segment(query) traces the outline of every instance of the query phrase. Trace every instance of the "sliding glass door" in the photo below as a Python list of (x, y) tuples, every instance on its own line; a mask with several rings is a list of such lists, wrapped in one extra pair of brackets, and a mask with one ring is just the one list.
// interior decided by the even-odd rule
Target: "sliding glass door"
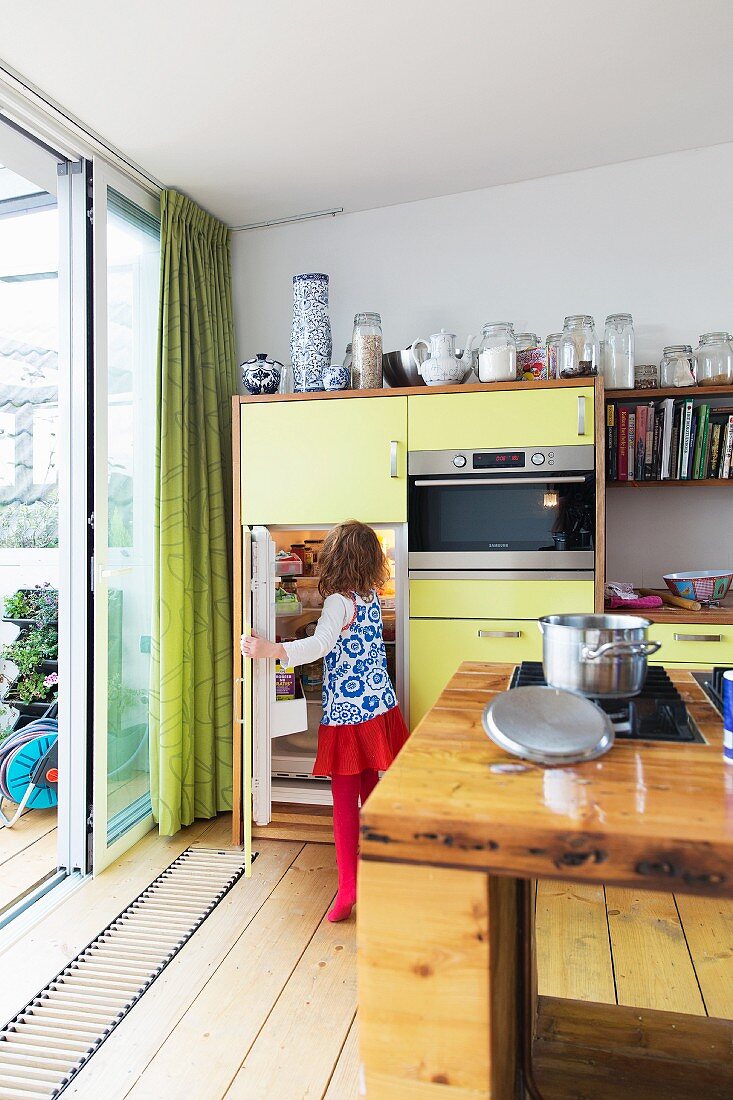
[(160, 260), (159, 203), (102, 165), (94, 164), (95, 369), (94, 420), (95, 477), (94, 490), (94, 869), (96, 874), (139, 839), (152, 825), (149, 761), (148, 715), (154, 546), (155, 391)]

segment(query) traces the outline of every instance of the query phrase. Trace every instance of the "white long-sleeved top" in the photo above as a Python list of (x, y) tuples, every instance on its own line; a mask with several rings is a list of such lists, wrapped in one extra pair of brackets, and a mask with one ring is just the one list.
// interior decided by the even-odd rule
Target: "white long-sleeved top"
[(306, 638), (282, 643), (287, 653), (286, 667), (306, 664), (326, 656), (334, 646), (342, 629), (352, 620), (354, 613), (354, 602), (341, 594), (330, 594), (324, 601), (322, 613), (317, 622), (314, 634)]

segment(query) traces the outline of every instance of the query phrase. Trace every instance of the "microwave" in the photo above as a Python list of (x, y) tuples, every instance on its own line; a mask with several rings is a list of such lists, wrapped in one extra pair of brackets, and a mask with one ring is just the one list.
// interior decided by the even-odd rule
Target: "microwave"
[(426, 576), (426, 572), (491, 574), (507, 578), (593, 578), (595, 550), (595, 458), (593, 445), (503, 449), (417, 451), (408, 453), (408, 567), (411, 575)]

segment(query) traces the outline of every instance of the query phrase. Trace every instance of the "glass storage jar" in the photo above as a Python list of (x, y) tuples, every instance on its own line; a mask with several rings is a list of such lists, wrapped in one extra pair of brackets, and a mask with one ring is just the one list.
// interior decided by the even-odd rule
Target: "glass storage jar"
[(699, 345), (694, 354), (695, 364), (695, 375), (698, 386), (724, 386), (733, 385), (733, 347), (731, 343), (731, 335), (726, 332), (713, 332), (701, 335), (699, 339)]
[(516, 334), (517, 348), (517, 376), (518, 380), (546, 377), (544, 354), (544, 346), (541, 346), (539, 336), (534, 333), (529, 332)]
[(560, 342), (562, 337), (562, 333), (554, 333), (547, 336), (546, 343), (547, 378), (557, 379), (559, 370), (559, 354)]
[(693, 371), (693, 355), (691, 345), (672, 345), (664, 348), (662, 358), (660, 362), (660, 387), (665, 388), (681, 388), (695, 385), (695, 377)]
[(352, 341), (352, 389), (378, 389), (383, 387), (382, 339), (381, 314), (364, 312), (355, 314)]
[(342, 365), (345, 368), (351, 373), (352, 367), (352, 342), (347, 343), (344, 357)]
[(599, 345), (593, 317), (589, 315), (570, 315), (565, 318), (560, 345), (559, 365), (561, 378), (570, 378), (598, 374), (599, 352)]
[(511, 323), (488, 323), (483, 326), (481, 343), (478, 350), (478, 376), (481, 383), (515, 381), (517, 377), (517, 349), (516, 340)]
[(605, 385), (611, 389), (634, 389), (634, 333), (632, 316), (626, 312), (607, 316), (605, 324), (603, 369)]

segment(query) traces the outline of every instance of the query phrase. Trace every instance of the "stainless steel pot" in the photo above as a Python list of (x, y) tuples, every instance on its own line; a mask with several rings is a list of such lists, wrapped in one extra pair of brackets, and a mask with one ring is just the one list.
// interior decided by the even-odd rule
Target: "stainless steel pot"
[(543, 666), (546, 683), (550, 686), (592, 697), (615, 698), (639, 694), (645, 681), (648, 656), (658, 651), (662, 643), (646, 640), (646, 633), (651, 623), (643, 617), (612, 615), (556, 615), (540, 618), (538, 625), (543, 637)]

